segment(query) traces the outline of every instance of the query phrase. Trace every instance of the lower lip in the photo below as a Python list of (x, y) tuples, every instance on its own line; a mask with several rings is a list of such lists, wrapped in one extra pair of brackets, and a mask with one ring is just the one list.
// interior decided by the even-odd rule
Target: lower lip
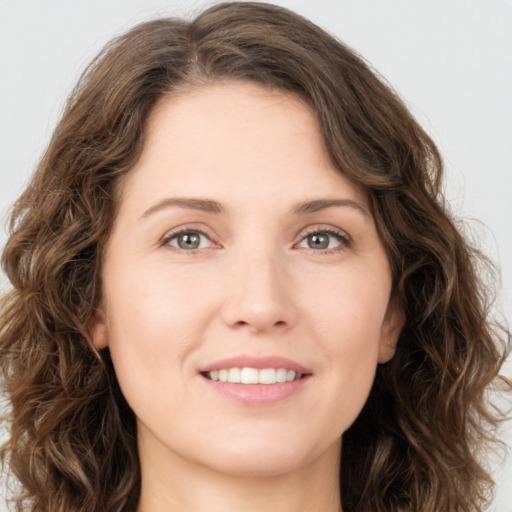
[(311, 378), (309, 375), (301, 378), (301, 379), (288, 382), (272, 384), (243, 384), (214, 381), (201, 375), (201, 379), (216, 392), (229, 398), (234, 400), (243, 405), (252, 406), (260, 406), (271, 405), (282, 401), (300, 392)]

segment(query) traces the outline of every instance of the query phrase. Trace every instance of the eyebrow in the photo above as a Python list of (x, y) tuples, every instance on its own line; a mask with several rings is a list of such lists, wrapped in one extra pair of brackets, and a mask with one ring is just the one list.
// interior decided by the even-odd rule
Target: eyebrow
[(332, 207), (349, 207), (355, 209), (366, 216), (371, 217), (369, 210), (361, 203), (348, 199), (318, 199), (316, 200), (307, 201), (299, 204), (293, 209), (293, 213), (300, 215), (308, 215)]
[[(216, 201), (209, 199), (186, 197), (174, 197), (172, 198), (166, 198), (152, 206), (144, 212), (141, 218), (145, 218), (159, 211), (175, 206), (187, 209), (196, 210), (218, 214), (227, 212), (222, 204)], [(333, 207), (349, 207), (358, 211), (367, 217), (371, 217), (369, 210), (361, 203), (348, 199), (316, 199), (300, 203), (292, 209), (293, 214), (300, 216), (304, 216), (326, 209)]]
[(221, 204), (213, 200), (208, 199), (184, 197), (178, 197), (174, 198), (166, 198), (151, 207), (144, 212), (141, 218), (145, 218), (155, 213), (173, 206), (177, 206), (188, 209), (204, 211), (210, 213), (224, 213), (225, 209)]

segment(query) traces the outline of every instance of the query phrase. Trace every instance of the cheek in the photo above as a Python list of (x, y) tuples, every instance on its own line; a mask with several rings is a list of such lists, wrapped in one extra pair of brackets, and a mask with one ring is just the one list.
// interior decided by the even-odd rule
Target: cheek
[[(109, 280), (105, 285), (105, 301), (107, 309), (109, 345), (117, 376), (124, 393), (129, 397), (136, 397), (145, 393), (154, 392), (155, 385), (168, 393), (175, 392), (177, 384), (191, 369), (183, 364), (187, 357), (202, 341), (206, 329), (206, 325), (210, 320), (214, 297), (204, 292), (194, 280), (175, 276), (171, 279), (163, 273), (147, 269), (135, 275), (128, 270), (109, 273)], [(131, 275), (132, 279), (125, 279), (125, 275)]]
[[(310, 323), (315, 325), (321, 337), (332, 343), (332, 349), (342, 352), (362, 349), (362, 347), (377, 346), (380, 336), (387, 309), (391, 286), (389, 274), (385, 267), (377, 269), (372, 273), (356, 267), (344, 269), (338, 273), (334, 273), (322, 280), (317, 280), (316, 293), (309, 293), (309, 305), (303, 309), (310, 312)], [(304, 283), (303, 292), (305, 297), (307, 288)]]
[(129, 338), (138, 338), (141, 342), (150, 339), (156, 343), (161, 342), (167, 344), (170, 339), (181, 344), (184, 340), (180, 339), (180, 335), (187, 336), (187, 332), (197, 326), (205, 316), (209, 304), (213, 298), (205, 291), (208, 289), (203, 280), (197, 279), (185, 272), (172, 272), (172, 270), (155, 266), (134, 272), (127, 269), (117, 273), (111, 272), (109, 281), (106, 285), (106, 301), (111, 322), (109, 326), (111, 330), (121, 332)]
[(366, 401), (374, 379), (378, 362), (379, 346), (382, 341), (381, 332), (386, 313), (390, 290), (390, 281), (384, 271), (373, 275), (356, 272), (347, 272), (338, 279), (332, 279), (329, 285), (325, 286), (322, 293), (311, 297), (311, 302), (307, 318), (312, 330), (312, 336), (319, 340), (319, 348), (325, 355), (324, 363), (327, 369), (323, 386), (326, 391), (324, 403), (327, 416), (329, 407), (334, 411), (339, 422), (335, 422), (344, 430), (354, 421)]

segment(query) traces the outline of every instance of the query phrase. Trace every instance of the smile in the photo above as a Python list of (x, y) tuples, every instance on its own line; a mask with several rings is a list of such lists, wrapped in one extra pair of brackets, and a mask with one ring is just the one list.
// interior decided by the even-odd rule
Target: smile
[(303, 375), (290, 369), (284, 368), (267, 368), (259, 369), (251, 367), (234, 367), (204, 372), (203, 375), (207, 378), (213, 381), (232, 383), (249, 384), (261, 384), (270, 385), (280, 383), (290, 382), (301, 379)]

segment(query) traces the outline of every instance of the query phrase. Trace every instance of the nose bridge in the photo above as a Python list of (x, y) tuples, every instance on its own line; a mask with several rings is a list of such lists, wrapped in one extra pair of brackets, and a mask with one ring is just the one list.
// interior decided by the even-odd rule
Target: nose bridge
[(247, 326), (253, 333), (277, 327), (291, 326), (295, 320), (295, 306), (291, 298), (291, 277), (286, 266), (283, 255), (266, 240), (266, 244), (251, 243), (234, 251), (227, 277), (224, 310), (225, 321), (232, 326)]

